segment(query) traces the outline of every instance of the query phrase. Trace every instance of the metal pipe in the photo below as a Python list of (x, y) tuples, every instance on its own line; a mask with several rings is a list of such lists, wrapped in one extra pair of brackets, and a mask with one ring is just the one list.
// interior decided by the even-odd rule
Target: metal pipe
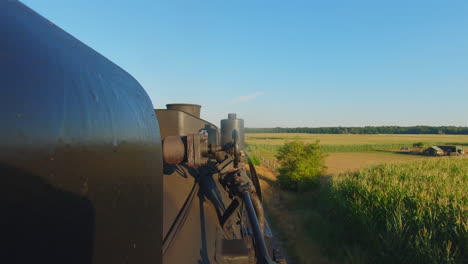
[(254, 236), (255, 245), (257, 249), (256, 254), (257, 252), (257, 263), (262, 264), (270, 264), (274, 263), (270, 257), (267, 250), (263, 234), (260, 227), (250, 195), (251, 194), (247, 191), (242, 192), (242, 197), (245, 203), (246, 208), (248, 216)]
[(257, 195), (254, 193), (251, 197), (252, 203), (255, 209), (255, 210), (262, 235), (264, 235), (264, 231), (265, 221), (264, 212), (262, 204)]

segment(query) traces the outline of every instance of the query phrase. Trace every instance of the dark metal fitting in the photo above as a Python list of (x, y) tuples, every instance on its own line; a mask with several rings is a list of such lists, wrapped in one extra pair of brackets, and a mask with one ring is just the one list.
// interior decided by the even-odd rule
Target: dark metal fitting
[(178, 164), (186, 161), (188, 166), (196, 168), (204, 165), (208, 163), (209, 159), (207, 158), (209, 150), (208, 145), (199, 134), (192, 134), (194, 135), (182, 136), (167, 136), (163, 141), (163, 158), (165, 163), (170, 164)]
[(213, 154), (217, 154), (218, 152), (222, 151), (222, 147), (218, 145), (214, 144), (209, 144), (208, 149), (209, 147), (209, 153)]
[(208, 155), (208, 144), (205, 142), (203, 140), (199, 134), (194, 134), (192, 135), (188, 135), (187, 138), (187, 165), (190, 167), (196, 168), (204, 165), (208, 162), (208, 158), (206, 158)]
[(235, 169), (233, 166), (233, 162), (232, 158), (228, 155), (226, 155), (224, 160), (221, 161), (216, 164), (216, 167), (220, 174), (224, 175), (235, 171)]
[(219, 162), (221, 162), (229, 158), (229, 154), (223, 151), (219, 151), (215, 153), (215, 159)]

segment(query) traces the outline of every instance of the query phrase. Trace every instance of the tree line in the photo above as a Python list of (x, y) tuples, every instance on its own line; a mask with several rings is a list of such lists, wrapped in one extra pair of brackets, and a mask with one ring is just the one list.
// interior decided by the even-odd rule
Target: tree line
[(245, 133), (299, 133), (322, 134), (443, 134), (464, 135), (468, 135), (468, 127), (446, 126), (412, 126), (408, 127), (396, 126), (367, 126), (363, 127), (316, 127), (318, 128), (308, 127), (284, 128), (283, 127), (267, 128), (246, 128)]

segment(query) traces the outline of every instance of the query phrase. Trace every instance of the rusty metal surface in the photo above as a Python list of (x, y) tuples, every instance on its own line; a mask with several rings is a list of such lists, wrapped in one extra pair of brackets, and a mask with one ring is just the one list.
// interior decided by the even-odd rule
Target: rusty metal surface
[(177, 164), (181, 163), (184, 159), (186, 155), (185, 152), (185, 147), (181, 137), (179, 136), (167, 136), (163, 141), (163, 158), (165, 163), (170, 164)]
[(189, 136), (186, 138), (187, 152), (186, 150), (187, 156), (187, 165), (190, 167), (194, 168), (196, 163), (196, 156), (198, 155), (195, 155), (195, 141), (194, 137)]
[[(193, 168), (197, 168), (204, 165), (208, 163), (208, 157), (207, 159), (208, 151), (208, 145), (205, 140), (198, 134), (194, 134), (182, 137), (181, 137), (185, 142), (185, 155), (186, 159), (184, 160), (188, 166)], [(175, 136), (168, 136), (165, 138), (171, 138)]]
[(2, 263), (161, 263), (162, 219), (162, 157), (158, 123), (149, 97), (135, 79), (116, 65), (19, 2), (11, 0), (0, 0), (0, 202), (0, 233), (3, 241), (0, 253)]

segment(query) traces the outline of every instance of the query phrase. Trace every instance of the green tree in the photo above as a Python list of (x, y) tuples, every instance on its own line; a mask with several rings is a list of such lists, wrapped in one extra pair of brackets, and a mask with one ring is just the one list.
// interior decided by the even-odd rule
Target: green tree
[(281, 188), (296, 191), (302, 191), (307, 189), (316, 184), (320, 175), (327, 171), (324, 162), (325, 155), (321, 151), (318, 140), (314, 143), (306, 143), (296, 140), (294, 141), (288, 142), (279, 148), (276, 156), (279, 166), (278, 172), (279, 172), (278, 180)]

